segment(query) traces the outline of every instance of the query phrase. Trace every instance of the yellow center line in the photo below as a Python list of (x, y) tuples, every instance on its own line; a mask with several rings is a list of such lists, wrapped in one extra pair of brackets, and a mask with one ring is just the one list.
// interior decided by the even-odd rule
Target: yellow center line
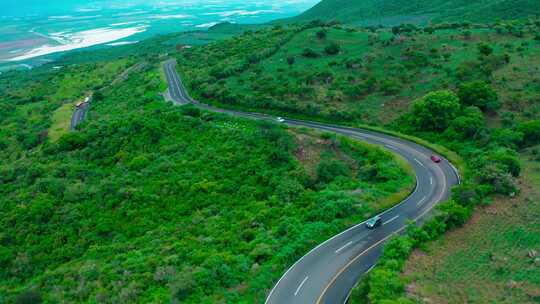
[[(356, 261), (362, 256), (366, 253), (379, 245), (387, 240), (394, 235), (404, 230), (407, 226), (406, 225), (391, 233), (386, 237), (382, 239), (365, 250), (358, 255), (350, 261), (343, 267), (339, 271), (331, 280), (325, 287), (316, 302), (316, 304), (320, 304), (323, 298), (330, 286), (332, 286), (340, 275)], [(414, 219), (415, 222), (420, 218), (424, 216), (427, 212), (431, 211), (437, 204), (434, 204), (424, 212)], [(439, 202), (444, 194), (444, 191), (441, 191), (436, 201)], [(443, 178), (443, 190), (446, 189), (446, 178)], [(442, 172), (442, 169), (438, 169)], [(444, 171), (443, 174), (444, 176)]]

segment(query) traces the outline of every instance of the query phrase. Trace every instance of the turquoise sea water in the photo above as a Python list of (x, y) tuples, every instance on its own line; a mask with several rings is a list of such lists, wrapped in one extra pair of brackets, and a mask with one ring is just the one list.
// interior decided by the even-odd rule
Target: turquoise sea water
[(112, 0), (107, 1), (93, 0), (88, 1), (74, 0), (51, 0), (47, 1), (37, 0), (7, 0), (0, 12), (0, 64), (11, 64), (18, 65), (41, 60), (46, 61), (49, 55), (96, 45), (107, 45), (111, 46), (132, 43), (157, 34), (199, 29), (203, 30), (219, 22), (248, 23), (262, 23), (277, 19), (296, 15), (314, 5), (318, 0), (263, 0), (151, 0), (139, 1)]

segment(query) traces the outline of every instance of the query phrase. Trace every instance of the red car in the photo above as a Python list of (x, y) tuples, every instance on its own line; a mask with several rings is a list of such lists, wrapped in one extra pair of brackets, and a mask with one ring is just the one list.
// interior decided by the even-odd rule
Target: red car
[(443, 160), (439, 157), (434, 155), (432, 157), (431, 155), (431, 160), (436, 163), (439, 163)]

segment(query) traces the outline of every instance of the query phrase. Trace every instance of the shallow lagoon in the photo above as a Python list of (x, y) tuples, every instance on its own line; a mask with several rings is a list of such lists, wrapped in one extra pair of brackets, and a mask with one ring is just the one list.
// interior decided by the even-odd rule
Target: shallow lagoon
[(0, 17), (0, 63), (20, 65), (38, 57), (40, 61), (47, 61), (47, 55), (103, 44), (113, 46), (134, 43), (140, 40), (157, 34), (208, 28), (220, 22), (247, 23), (262, 23), (295, 15), (315, 4), (317, 0), (262, 1), (254, 0), (208, 0), (162, 1), (153, 0), (141, 1), (49, 1), (46, 5), (32, 0), (23, 0), (12, 6), (8, 3), (6, 8)]

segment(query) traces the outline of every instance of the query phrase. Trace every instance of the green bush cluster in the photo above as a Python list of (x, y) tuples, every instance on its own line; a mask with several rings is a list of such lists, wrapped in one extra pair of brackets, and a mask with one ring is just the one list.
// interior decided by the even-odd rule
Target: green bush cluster
[[(496, 95), (487, 84), (480, 82), (467, 83), (460, 87), (459, 96), (450, 91), (440, 91), (431, 93), (414, 102), (410, 113), (405, 115), (401, 123), (401, 127), (408, 124), (412, 127), (412, 131), (442, 143), (454, 149), (463, 156), (469, 158), (469, 165), (478, 183), (490, 186), (493, 192), (504, 194), (514, 194), (518, 191), (515, 178), (520, 174), (520, 164), (515, 149), (533, 145), (539, 141), (536, 135), (538, 128), (537, 121), (524, 122), (514, 126), (493, 129), (487, 127), (484, 115), (477, 106), (489, 103), (485, 100), (497, 100)], [(471, 105), (471, 101), (475, 101), (475, 105)]]

